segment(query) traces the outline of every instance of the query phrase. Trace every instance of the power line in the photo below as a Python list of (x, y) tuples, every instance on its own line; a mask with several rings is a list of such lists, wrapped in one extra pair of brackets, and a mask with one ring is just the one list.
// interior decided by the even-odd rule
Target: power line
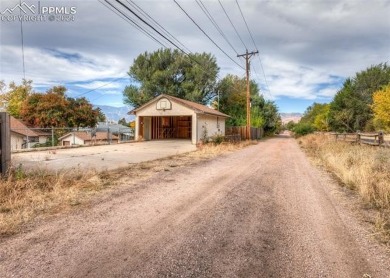
[[(129, 10), (135, 15), (143, 22), (153, 29), (155, 31), (161, 36), (165, 39), (172, 43), (172, 42), (159, 32), (152, 26), (143, 19), (133, 11), (127, 7), (122, 3), (118, 1), (116, 2), (118, 2), (123, 6)], [(192, 61), (196, 63), (202, 67), (200, 69), (205, 72), (207, 73), (209, 72), (205, 70), (203, 65), (193, 57), (186, 52), (175, 44), (172, 44), (183, 53)], [(172, 34), (165, 30), (165, 28), (158, 24), (162, 28), (168, 33), (170, 34), (170, 36), (180, 44), (184, 46), (184, 48), (186, 48), (179, 40), (175, 38)], [(110, 3), (109, 3), (114, 9), (118, 11), (127, 18), (128, 18), (129, 20), (128, 16), (124, 15), (123, 12), (119, 11), (119, 9)], [(143, 30), (145, 30), (137, 24), (132, 20), (130, 19), (133, 22)], [(154, 22), (156, 22), (152, 17), (148, 15)], [(104, 0), (107, 2), (108, 4), (108, 0)], [(138, 8), (142, 10), (142, 9), (137, 6)], [(151, 36), (154, 38), (154, 37), (152, 34)]]
[[(272, 96), (269, 89), (267, 81), (265, 77), (265, 75), (264, 75), (266, 90), (264, 91), (269, 93), (267, 94), (271, 97)], [(255, 66), (253, 65), (252, 64), (253, 71), (254, 69), (255, 74), (260, 81), (261, 79), (257, 71), (256, 70)], [(264, 74), (264, 71), (263, 72)]]
[[(23, 73), (24, 79), (26, 79), (25, 70), (25, 62), (24, 45), (24, 39), (23, 24), (23, 20), (20, 20), (21, 24), (21, 38), (22, 54), (22, 59)], [(22, 5), (20, 0), (20, 6)], [(21, 13), (21, 8), (20, 10), (20, 15)]]
[[(157, 39), (151, 34), (146, 30), (139, 25), (132, 19), (130, 18), (116, 7), (111, 3), (107, 0), (105, 0), (106, 3), (110, 5), (110, 6), (105, 5), (101, 0), (98, 1), (115, 13), (120, 17), (126, 21), (134, 27), (156, 42), (162, 46), (162, 47), (167, 48), (167, 46)], [(119, 12), (120, 14), (120, 15), (118, 14)]]
[(133, 14), (135, 16), (145, 24), (148, 26), (158, 34), (166, 40), (173, 45), (178, 49), (184, 53), (187, 54), (186, 52), (170, 39), (168, 38), (154, 27), (152, 25), (142, 18), (136, 13), (131, 9), (120, 1), (118, 0), (115, 1), (118, 3)]
[(260, 63), (264, 78), (267, 89), (269, 94), (272, 95), (269, 87), (265, 72), (263, 66), (263, 64), (261, 60), (260, 55), (258, 57)]
[(244, 21), (246, 26), (251, 38), (254, 45), (256, 49), (257, 50), (258, 50), (257, 48), (251, 32), (246, 21), (241, 9), (239, 4), (238, 1), (239, 0), (236, 0), (236, 2), (242, 17)]
[(192, 53), (189, 49), (174, 36), (160, 24), (152, 17), (139, 6), (133, 1), (131, 0), (127, 0), (128, 3), (134, 7), (143, 14), (151, 20), (166, 34), (174, 40), (189, 52)]
[[(128, 10), (139, 19), (144, 23), (151, 28), (161, 36), (172, 44), (179, 50), (186, 55), (187, 55), (188, 58), (198, 64), (202, 67), (201, 70), (207, 73), (209, 71), (205, 71), (202, 64), (193, 57), (191, 56), (185, 51), (174, 43), (160, 32), (154, 28), (151, 24), (147, 22), (143, 19), (137, 14), (132, 10), (119, 1), (117, 0), (115, 1), (119, 3)], [(171, 35), (179, 44), (183, 45), (181, 42), (172, 35)], [(114, 7), (114, 9), (118, 10), (118, 8), (112, 5), (110, 5)], [(108, 0), (104, 0), (107, 2), (108, 2)], [(142, 27), (139, 28), (143, 29)]]
[[(253, 37), (252, 32), (251, 32), (246, 20), (244, 16), (240, 6), (238, 0), (236, 0), (236, 3), (239, 9), (241, 15), (243, 19), (249, 34), (254, 45), (256, 50), (258, 51), (258, 48)], [(263, 64), (259, 55), (258, 57), (263, 74), (266, 86), (268, 90), (269, 94), (271, 94), (268, 84), (268, 83), (264, 69)]]
[(219, 45), (215, 43), (215, 41), (211, 39), (211, 38), (196, 22), (182, 7), (176, 0), (173, 0), (176, 4), (186, 15), (199, 29), (215, 46), (219, 49), (233, 62), (241, 68), (245, 70), (245, 68), (243, 67), (230, 57)]
[(220, 0), (218, 0), (219, 3), (228, 19), (235, 31), (237, 35), (241, 41), (245, 48), (246, 49), (248, 49), (241, 37), (235, 26), (229, 16), (225, 9)]
[[(146, 35), (165, 48), (168, 48), (146, 30), (139, 26), (135, 21), (130, 18), (125, 14), (114, 6), (112, 3), (108, 2), (108, 0), (105, 0), (105, 3), (100, 0), (99, 1), (99, 2), (116, 14), (124, 20), (126, 21), (134, 27)], [(80, 94), (76, 95), (76, 98), (80, 97), (87, 94), (97, 90), (113, 83), (127, 76), (127, 74), (126, 74), (102, 85), (87, 91)], [(108, 5), (104, 4), (107, 3)]]
[(230, 42), (227, 38), (227, 37), (223, 31), (219, 26), (207, 8), (201, 0), (196, 0), (196, 1), (198, 5), (209, 19), (220, 34), (225, 40), (237, 55), (238, 55), (238, 53), (237, 51)]
[[(163, 30), (167, 34), (173, 39), (171, 40), (170, 40), (165, 36), (149, 23), (139, 15), (133, 10), (132, 10), (121, 2), (117, 0), (115, 0), (134, 15), (140, 20), (154, 31), (161, 36), (166, 40), (172, 44), (182, 52), (192, 61), (199, 65), (201, 70), (206, 73), (210, 72), (205, 68), (203, 64), (202, 64), (189, 54), (182, 49), (176, 44), (171, 41), (174, 40), (176, 41), (185, 48), (187, 47), (183, 44), (170, 33), (161, 25), (143, 10), (132, 1), (129, 1), (133, 3), (132, 7), (136, 6), (135, 8), (145, 16), (149, 18)], [(142, 27), (137, 24), (115, 6), (108, 2), (108, 0), (105, 0), (112, 8), (119, 12), (131, 22), (127, 23), (133, 22), (132, 26), (135, 27), (134, 24), (140, 29), (145, 31), (143, 27)], [(117, 78), (108, 83), (80, 94), (79, 96), (84, 95), (103, 87), (108, 85), (121, 78)], [(217, 82), (222, 80), (216, 75)], [(120, 16), (116, 11), (115, 14)], [(154, 39), (156, 38), (150, 34)]]
[(111, 80), (111, 81), (104, 84), (100, 86), (87, 91), (80, 94), (75, 97), (77, 98), (81, 96), (85, 95), (89, 93), (97, 90), (104, 87), (117, 81), (126, 77), (127, 77), (127, 73), (126, 75), (124, 75), (115, 79)]
[[(134, 27), (150, 37), (151, 38), (156, 41), (164, 47), (168, 48), (164, 45), (151, 34), (146, 30), (135, 22), (134, 20), (130, 18), (111, 3), (106, 0), (104, 1), (112, 7), (107, 6), (103, 2), (99, 1), (101, 3), (123, 19), (129, 23)], [(185, 48), (185, 46), (162, 26), (149, 15), (138, 6), (134, 3), (133, 3), (136, 7), (141, 12), (148, 17), (167, 33), (175, 40)], [(203, 65), (193, 57), (192, 57), (187, 53), (175, 44), (172, 44), (182, 52), (192, 61), (200, 65), (200, 69), (204, 72), (209, 73), (205, 70)], [(78, 97), (84, 95), (106, 86), (122, 78), (124, 78), (120, 77), (109, 82), (103, 85), (85, 92), (75, 97)], [(172, 42), (154, 28), (133, 11), (131, 12), (138, 17), (140, 20), (149, 26), (161, 36), (167, 40), (172, 43)], [(124, 6), (124, 4), (118, 1), (118, 2), (127, 9), (130, 10), (128, 7)]]
[[(189, 59), (195, 62), (201, 66), (201, 70), (207, 73), (209, 71), (205, 71), (202, 64), (193, 57), (190, 55), (185, 51), (174, 43), (160, 32), (144, 19), (142, 18), (135, 12), (118, 0), (116, 0), (116, 1), (129, 11), (145, 24), (151, 28), (161, 36), (172, 44), (178, 49), (185, 54), (186, 54)], [(137, 5), (132, 1), (130, 0), (133, 4), (137, 7), (139, 11), (141, 11), (145, 14), (151, 19), (175, 40), (186, 48), (183, 44), (170, 33), (149, 15), (144, 11)], [(239, 66), (244, 69), (243, 67), (242, 67), (233, 60), (232, 61), (234, 62)], [(114, 5), (110, 4), (117, 10), (118, 10), (118, 8), (113, 6)], [(108, 0), (104, 1), (108, 2)]]

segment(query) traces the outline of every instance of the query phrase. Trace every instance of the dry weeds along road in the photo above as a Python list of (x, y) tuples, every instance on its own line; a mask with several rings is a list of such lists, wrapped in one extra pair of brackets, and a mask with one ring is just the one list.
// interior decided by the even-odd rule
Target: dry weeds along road
[(119, 194), (89, 208), (68, 214), (42, 224), (29, 232), (3, 240), (0, 244), (0, 277), (6, 277), (390, 277), (390, 257), (383, 246), (376, 244), (363, 224), (357, 221), (338, 188), (327, 175), (313, 168), (292, 138), (281, 136), (205, 162), (158, 173), (145, 182), (129, 186)]

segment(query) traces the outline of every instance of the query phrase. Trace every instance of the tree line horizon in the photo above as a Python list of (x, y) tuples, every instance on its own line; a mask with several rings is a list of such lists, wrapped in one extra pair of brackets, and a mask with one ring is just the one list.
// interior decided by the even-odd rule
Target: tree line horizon
[(361, 131), (371, 132), (372, 131), (379, 131), (390, 132), (390, 68), (385, 62), (380, 64), (371, 66), (355, 74), (355, 76), (347, 78), (344, 82), (342, 87), (335, 95), (330, 103), (321, 104), (315, 102), (306, 109), (301, 119), (297, 124), (290, 122), (286, 125), (287, 129), (294, 131), (299, 135), (304, 135), (316, 131), (324, 131), (347, 132), (351, 133)]
[[(196, 53), (185, 55), (177, 50), (167, 49), (160, 49), (153, 52), (144, 52), (135, 59), (128, 73), (133, 85), (126, 86), (123, 91), (123, 103), (137, 108), (163, 93), (203, 104), (208, 104), (222, 112), (231, 116), (227, 121), (227, 126), (246, 126), (246, 79), (230, 74), (221, 79), (217, 78), (219, 70), (215, 57), (206, 53)], [(299, 133), (308, 133), (314, 131), (335, 131), (348, 132), (381, 130), (390, 132), (390, 67), (385, 63), (380, 63), (357, 73), (354, 77), (347, 78), (330, 103), (321, 104), (315, 102), (307, 108), (298, 124), (288, 123), (286, 127)], [(32, 80), (23, 80), (21, 85), (17, 86), (13, 81), (9, 85), (9, 90), (5, 92), (6, 84), (0, 80), (0, 101), (8, 102), (7, 111), (11, 115), (24, 121), (34, 127), (91, 127), (96, 125), (98, 121), (105, 121), (105, 116), (99, 108), (95, 108), (85, 97), (73, 98), (66, 96), (66, 86), (54, 86), (44, 93), (35, 92), (32, 88)], [(250, 79), (251, 111), (251, 122), (253, 127), (262, 127), (266, 133), (273, 134), (281, 129), (281, 118), (276, 105), (273, 101), (265, 100), (256, 82)]]
[[(128, 72), (132, 85), (126, 86), (123, 91), (123, 103), (137, 108), (163, 93), (213, 107), (232, 117), (227, 120), (227, 126), (246, 126), (246, 80), (237, 76), (229, 74), (218, 80), (219, 69), (215, 57), (209, 53), (193, 53), (186, 55), (177, 50), (167, 49), (160, 49), (153, 52), (145, 52), (136, 57)], [(17, 85), (12, 81), (7, 88), (4, 82), (0, 80), (0, 101), (9, 103), (6, 109), (10, 115), (22, 120), (34, 127), (90, 127), (105, 119), (105, 116), (99, 108), (95, 108), (85, 97), (73, 98), (66, 96), (67, 87), (63, 86), (55, 86), (44, 92), (35, 92), (32, 87), (32, 80), (23, 80), (21, 85)], [(276, 105), (273, 101), (265, 100), (261, 94), (257, 83), (251, 80), (251, 122), (253, 127), (262, 127), (266, 133), (275, 133), (281, 128), (281, 119)]]

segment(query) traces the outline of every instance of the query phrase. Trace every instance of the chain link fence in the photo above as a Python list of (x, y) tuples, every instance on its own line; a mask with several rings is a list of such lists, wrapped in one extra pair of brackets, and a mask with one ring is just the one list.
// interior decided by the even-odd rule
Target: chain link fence
[(29, 149), (51, 147), (66, 147), (86, 145), (92, 145), (115, 144), (126, 142), (134, 140), (134, 128), (117, 125), (99, 125), (98, 127), (90, 128), (73, 128), (69, 127), (57, 128), (52, 127), (50, 128), (15, 128), (11, 127), (11, 150), (14, 151)]

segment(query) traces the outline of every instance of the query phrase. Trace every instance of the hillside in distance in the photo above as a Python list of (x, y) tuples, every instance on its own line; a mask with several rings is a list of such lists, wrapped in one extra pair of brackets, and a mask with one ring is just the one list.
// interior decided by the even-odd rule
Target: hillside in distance
[(128, 112), (132, 110), (134, 108), (125, 106), (121, 107), (116, 107), (105, 105), (94, 105), (94, 108), (100, 108), (105, 115), (106, 117), (106, 121), (109, 121), (118, 122), (120, 119), (125, 118), (127, 123), (128, 122), (132, 121), (136, 118), (135, 117), (134, 115), (128, 115)]
[(287, 123), (291, 121), (298, 123), (302, 117), (304, 115), (301, 113), (280, 113), (281, 119), (282, 119), (282, 123)]

